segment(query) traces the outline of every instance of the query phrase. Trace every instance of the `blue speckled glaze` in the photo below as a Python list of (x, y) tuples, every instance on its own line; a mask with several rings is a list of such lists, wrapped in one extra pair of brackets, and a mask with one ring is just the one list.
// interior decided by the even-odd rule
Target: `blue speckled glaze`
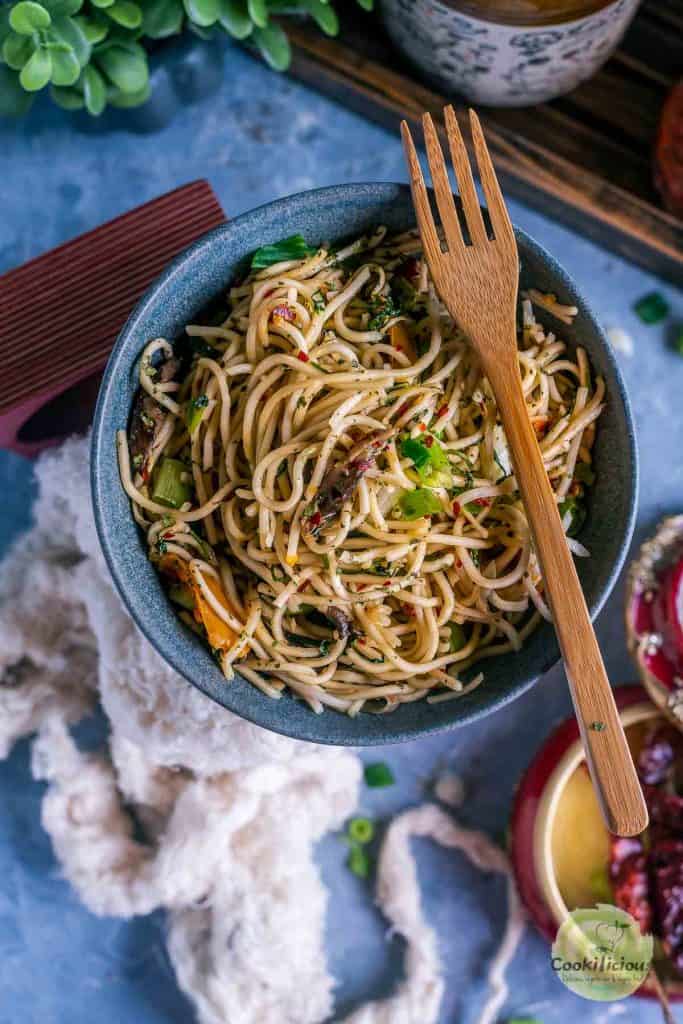
[[(247, 255), (259, 246), (300, 231), (311, 244), (364, 232), (381, 222), (399, 231), (415, 224), (409, 188), (395, 184), (357, 184), (321, 189), (274, 202), (239, 217), (205, 236), (174, 262), (145, 295), (123, 329), (107, 366), (95, 416), (92, 444), (92, 484), (96, 523), (104, 553), (121, 596), (143, 633), (173, 667), (212, 699), (239, 715), (268, 729), (309, 741), (342, 745), (369, 745), (395, 742), (470, 722), (497, 709), (522, 694), (560, 657), (553, 629), (545, 622), (519, 653), (500, 656), (485, 663), (486, 683), (461, 699), (435, 705), (419, 702), (400, 706), (391, 716), (359, 715), (355, 719), (329, 710), (316, 716), (306, 705), (288, 695), (276, 701), (266, 697), (240, 676), (228, 685), (205, 645), (179, 622), (147, 557), (145, 545), (131, 515), (129, 502), (120, 484), (115, 447), (115, 431), (126, 426), (137, 385), (137, 360), (145, 343), (154, 336), (177, 337), (210, 300), (226, 289)], [(579, 572), (592, 616), (599, 612), (617, 578), (633, 531), (637, 494), (637, 458), (633, 422), (620, 372), (598, 323), (566, 273), (549, 254), (523, 232), (516, 231), (521, 259), (521, 285), (555, 293), (564, 301), (580, 309), (572, 327), (562, 326), (562, 337), (586, 348), (593, 370), (607, 381), (607, 405), (599, 424), (594, 454), (597, 479), (591, 493), (588, 519), (580, 538), (593, 556), (579, 562)], [(546, 326), (558, 329), (550, 317)]]

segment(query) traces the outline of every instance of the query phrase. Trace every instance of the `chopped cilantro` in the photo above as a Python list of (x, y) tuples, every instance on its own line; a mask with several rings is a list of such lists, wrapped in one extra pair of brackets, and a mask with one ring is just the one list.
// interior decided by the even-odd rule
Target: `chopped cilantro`
[(208, 398), (206, 394), (200, 394), (189, 402), (186, 413), (186, 421), (189, 432), (192, 436), (199, 425), (202, 418), (203, 411), (208, 405)]
[(606, 727), (605, 723), (601, 721), (592, 721), (589, 726), (591, 731), (600, 732), (605, 731)]
[(559, 512), (562, 520), (568, 512), (571, 516), (567, 532), (567, 536), (574, 537), (579, 533), (585, 522), (587, 515), (586, 505), (576, 497), (569, 497), (559, 504)]
[(382, 331), (386, 325), (388, 321), (400, 315), (402, 311), (400, 307), (394, 301), (393, 297), (390, 295), (376, 298), (372, 300), (370, 304), (371, 316), (368, 322), (368, 330)]

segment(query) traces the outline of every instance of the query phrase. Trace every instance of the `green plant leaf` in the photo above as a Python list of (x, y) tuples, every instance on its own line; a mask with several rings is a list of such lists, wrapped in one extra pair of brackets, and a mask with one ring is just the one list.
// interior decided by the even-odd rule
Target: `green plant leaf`
[(358, 5), (362, 8), (367, 11), (372, 11), (374, 6), (374, 0), (357, 0)]
[(97, 19), (85, 16), (80, 16), (73, 19), (74, 23), (83, 35), (85, 39), (89, 44), (94, 45), (101, 42), (107, 37), (109, 30), (109, 26), (104, 19)]
[(72, 88), (63, 88), (51, 86), (50, 91), (51, 99), (61, 108), (69, 111), (73, 111), (83, 109), (84, 105), (84, 99), (80, 92)]
[(14, 31), (22, 35), (30, 35), (35, 31), (47, 28), (51, 22), (50, 14), (42, 5), (31, 0), (22, 0), (17, 4), (13, 6), (9, 15), (9, 24)]
[(252, 33), (253, 24), (247, 12), (245, 0), (221, 0), (220, 6), (219, 21), (222, 26), (230, 35), (239, 40), (245, 39)]
[(329, 3), (322, 0), (305, 0), (305, 7), (316, 23), (324, 33), (330, 36), (336, 36), (339, 31), (339, 19), (334, 9)]
[(96, 8), (105, 9), (113, 5), (116, 0), (90, 0), (91, 4)]
[(148, 0), (143, 9), (143, 34), (151, 38), (156, 39), (166, 38), (181, 32), (184, 16), (184, 11), (181, 0)]
[(73, 50), (82, 69), (89, 63), (91, 56), (91, 46), (78, 21), (69, 17), (58, 17), (53, 20), (50, 35), (59, 39), (65, 43)]
[(76, 14), (80, 10), (83, 5), (83, 0), (41, 0), (41, 5), (47, 9), (53, 19), (57, 17), (69, 17)]
[(53, 85), (61, 87), (67, 87), (73, 85), (79, 79), (81, 72), (81, 67), (73, 49), (67, 48), (63, 50), (51, 50), (51, 57), (52, 62), (51, 81)]
[(35, 42), (32, 37), (25, 36), (12, 32), (5, 40), (2, 46), (2, 58), (7, 65), (12, 69), (16, 71), (20, 71), (30, 58), (34, 51), (36, 46)]
[(23, 116), (30, 108), (34, 99), (33, 94), (25, 91), (21, 86), (17, 72), (0, 63), (0, 115), (10, 117)]
[(133, 93), (127, 93), (117, 89), (108, 90), (107, 97), (107, 102), (114, 107), (124, 109), (139, 106), (148, 100), (151, 92), (150, 84), (148, 82), (140, 91)]
[(83, 94), (86, 108), (92, 116), (99, 116), (105, 108), (107, 101), (107, 90), (105, 80), (94, 65), (90, 65), (84, 70), (83, 77)]
[(119, 25), (128, 29), (135, 29), (142, 25), (143, 21), (143, 17), (142, 10), (139, 5), (131, 0), (115, 0), (115, 3), (105, 9), (106, 15)]
[(284, 71), (289, 67), (291, 60), (291, 48), (286, 34), (279, 25), (272, 25), (265, 28), (255, 28), (253, 35), (254, 41), (265, 61), (275, 70)]
[(264, 28), (268, 25), (269, 15), (267, 0), (247, 0), (247, 7), (249, 16), (257, 28)]
[(19, 80), (22, 86), (27, 92), (34, 92), (40, 90), (49, 82), (52, 71), (52, 59), (50, 53), (42, 47), (38, 47), (20, 72)]
[(97, 63), (106, 76), (122, 93), (132, 95), (141, 93), (147, 85), (149, 76), (146, 51), (137, 44), (133, 44), (136, 50), (126, 49), (117, 45), (97, 54)]
[(217, 22), (220, 14), (220, 0), (183, 0), (185, 10), (190, 21), (199, 26), (204, 28), (209, 27)]

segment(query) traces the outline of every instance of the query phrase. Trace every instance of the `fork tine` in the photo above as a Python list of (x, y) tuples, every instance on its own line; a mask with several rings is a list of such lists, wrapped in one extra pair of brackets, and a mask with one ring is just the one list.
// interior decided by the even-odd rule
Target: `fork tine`
[(430, 113), (424, 113), (422, 120), (427, 156), (441, 221), (450, 251), (454, 251), (464, 244), (450, 184), (444, 160), (442, 148), (439, 140)]
[(428, 195), (418, 157), (407, 122), (404, 119), (401, 123), (401, 133), (407, 162), (409, 169), (411, 190), (419, 229), (428, 263), (433, 273), (433, 268), (441, 255), (441, 247), (432, 215)]
[(505, 238), (515, 238), (507, 210), (491, 160), (478, 116), (471, 108), (469, 113), (474, 147), (481, 181), (486, 198), (488, 211), (497, 241), (501, 241)]
[(475, 186), (470, 163), (458, 121), (453, 107), (449, 104), (444, 111), (444, 115), (452, 162), (459, 191), (472, 244), (477, 245), (484, 244), (487, 240), (485, 227)]

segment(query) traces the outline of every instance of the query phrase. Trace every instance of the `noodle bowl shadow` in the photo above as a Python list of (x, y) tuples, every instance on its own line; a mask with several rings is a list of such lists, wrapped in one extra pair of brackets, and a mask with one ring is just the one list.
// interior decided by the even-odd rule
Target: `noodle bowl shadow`
[[(553, 627), (545, 622), (533, 633), (520, 652), (504, 654), (480, 663), (486, 678), (480, 687), (460, 698), (431, 705), (423, 701), (405, 704), (389, 715), (362, 713), (354, 719), (328, 708), (316, 716), (307, 705), (287, 694), (274, 701), (238, 675), (228, 684), (204, 643), (179, 621), (154, 570), (119, 479), (115, 432), (127, 425), (138, 384), (137, 363), (146, 341), (159, 335), (174, 340), (230, 283), (256, 248), (299, 232), (312, 244), (359, 234), (380, 223), (401, 231), (415, 225), (409, 189), (397, 184), (366, 184), (326, 188), (283, 199), (243, 215), (209, 233), (178, 258), (147, 291), (122, 330), (106, 368), (95, 415), (92, 442), (91, 478), (95, 520), (105, 558), (123, 601), (142, 632), (171, 666), (213, 700), (245, 719), (276, 732), (308, 741), (341, 745), (372, 745), (393, 742), (468, 723), (497, 709), (522, 694), (560, 658)], [(599, 612), (617, 579), (633, 530), (637, 493), (637, 458), (633, 424), (623, 382), (605, 336), (565, 271), (536, 243), (520, 230), (516, 231), (521, 261), (521, 285), (555, 293), (561, 301), (577, 305), (579, 312), (572, 326), (560, 325), (541, 310), (535, 315), (548, 329), (555, 330), (573, 346), (585, 347), (593, 370), (605, 379), (607, 402), (598, 424), (594, 453), (596, 480), (590, 492), (588, 518), (579, 538), (591, 551), (591, 558), (578, 560), (579, 573), (592, 616)]]

